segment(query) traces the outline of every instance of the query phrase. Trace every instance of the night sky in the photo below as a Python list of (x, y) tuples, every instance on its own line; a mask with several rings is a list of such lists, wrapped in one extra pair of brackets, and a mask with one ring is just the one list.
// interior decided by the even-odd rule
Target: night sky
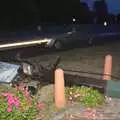
[[(108, 6), (108, 11), (111, 13), (116, 14), (120, 13), (120, 0), (106, 0), (106, 2)], [(87, 2), (90, 9), (92, 9), (92, 3), (94, 2), (91, 2), (95, 0), (80, 0), (83, 1)]]

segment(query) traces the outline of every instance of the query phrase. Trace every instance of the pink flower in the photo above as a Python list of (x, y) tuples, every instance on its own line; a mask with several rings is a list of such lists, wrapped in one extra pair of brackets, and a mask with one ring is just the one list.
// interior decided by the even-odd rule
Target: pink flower
[(7, 112), (12, 112), (12, 108), (10, 107), (8, 107), (7, 110)]
[(6, 97), (8, 98), (8, 105), (15, 105), (17, 108), (19, 106), (20, 102), (18, 98), (19, 97), (15, 97), (10, 96)]
[(38, 109), (43, 109), (45, 106), (45, 104), (41, 103), (39, 103), (36, 105)]
[(27, 99), (30, 95), (30, 91), (29, 93), (28, 88), (25, 88), (24, 92), (23, 92), (25, 97), (27, 97)]
[(14, 98), (11, 96), (9, 96), (7, 97), (8, 101), (8, 105), (10, 105), (14, 104)]
[(29, 97), (30, 96), (30, 92), (29, 92), (28, 88), (22, 85), (18, 86), (20, 87), (16, 87), (16, 89), (22, 91), (25, 97)]
[(15, 97), (13, 103), (16, 107), (18, 107), (20, 103), (19, 98), (17, 97)]
[(13, 96), (13, 94), (8, 92), (4, 93), (1, 94), (5, 97), (9, 96)]
[(26, 90), (25, 89), (25, 86), (21, 85), (17, 86), (16, 85), (16, 89), (22, 91)]
[(89, 108), (87, 109), (83, 112), (84, 116), (91, 120), (94, 116), (95, 118), (96, 110), (93, 109), (93, 110)]
[(20, 102), (18, 98), (19, 97), (13, 97), (13, 94), (9, 93), (3, 93), (2, 95), (6, 97), (7, 97), (7, 101), (9, 106), (14, 105), (17, 107), (19, 106)]
[(19, 86), (15, 85), (16, 90), (18, 91), (19, 90)]
[(24, 93), (25, 97), (29, 97), (30, 95), (29, 91), (25, 91)]
[(18, 88), (20, 89), (18, 90), (24, 91), (24, 87), (22, 86)]

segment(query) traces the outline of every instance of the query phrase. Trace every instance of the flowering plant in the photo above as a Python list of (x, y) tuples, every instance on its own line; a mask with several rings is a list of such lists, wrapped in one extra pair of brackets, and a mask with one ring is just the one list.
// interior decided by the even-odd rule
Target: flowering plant
[(4, 90), (0, 91), (0, 120), (34, 120), (39, 109), (43, 108), (44, 106), (45, 105), (41, 103), (37, 103), (37, 101), (33, 98), (30, 96), (30, 91), (29, 93), (28, 89), (23, 86), (17, 86), (14, 88), (10, 88), (10, 90), (2, 89)]
[(103, 105), (105, 101), (104, 96), (103, 94), (102, 94), (98, 91), (92, 88), (83, 86), (79, 87), (80, 86), (73, 86), (71, 87), (66, 87), (65, 90), (65, 96), (66, 94), (67, 101), (80, 103), (87, 107), (97, 107)]

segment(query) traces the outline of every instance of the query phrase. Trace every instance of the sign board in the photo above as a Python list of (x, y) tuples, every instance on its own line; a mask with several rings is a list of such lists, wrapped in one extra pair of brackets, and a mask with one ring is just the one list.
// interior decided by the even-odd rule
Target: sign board
[(11, 83), (16, 77), (18, 72), (17, 72), (20, 67), (20, 65), (11, 64), (6, 62), (0, 62), (0, 82), (3, 83)]

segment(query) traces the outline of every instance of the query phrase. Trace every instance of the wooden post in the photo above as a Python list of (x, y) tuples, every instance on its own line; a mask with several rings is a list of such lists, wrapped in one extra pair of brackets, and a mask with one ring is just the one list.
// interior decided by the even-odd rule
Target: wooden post
[(107, 55), (105, 58), (104, 71), (103, 80), (111, 80), (111, 76), (112, 66), (112, 56), (111, 55)]
[(57, 108), (63, 108), (65, 105), (65, 100), (64, 87), (64, 71), (63, 70), (59, 68), (60, 69), (56, 69), (55, 72), (55, 104)]

